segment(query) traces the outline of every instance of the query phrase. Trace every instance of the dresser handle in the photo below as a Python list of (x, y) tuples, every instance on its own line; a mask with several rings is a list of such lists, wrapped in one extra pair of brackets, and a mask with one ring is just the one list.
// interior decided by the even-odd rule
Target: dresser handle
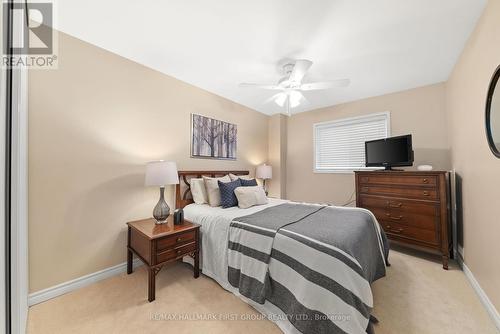
[(423, 191), (423, 195), (425, 196), (429, 196), (429, 192), (427, 191)]
[(391, 202), (387, 202), (387, 205), (390, 207), (394, 208), (398, 208), (402, 207), (402, 203), (392, 204)]
[(183, 238), (179, 237), (176, 239), (176, 242), (180, 242), (182, 239)]
[(422, 182), (427, 184), (429, 182), (427, 178), (425, 178), (422, 180), (424, 181)]
[(404, 231), (404, 229), (400, 228), (399, 229), (391, 230), (388, 232), (395, 233), (400, 233)]
[(386, 216), (391, 219), (394, 220), (400, 220), (404, 217), (402, 216), (401, 215), (397, 217), (391, 216), (391, 214), (389, 213), (387, 213)]
[(176, 253), (179, 254), (183, 251), (180, 250), (177, 250)]

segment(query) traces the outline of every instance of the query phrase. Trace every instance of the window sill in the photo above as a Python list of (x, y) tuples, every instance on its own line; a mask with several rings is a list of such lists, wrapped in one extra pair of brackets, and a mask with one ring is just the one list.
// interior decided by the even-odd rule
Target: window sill
[(316, 174), (352, 174), (356, 171), (376, 171), (385, 169), (383, 168), (354, 168), (352, 169), (339, 169), (319, 170), (315, 169), (312, 171)]

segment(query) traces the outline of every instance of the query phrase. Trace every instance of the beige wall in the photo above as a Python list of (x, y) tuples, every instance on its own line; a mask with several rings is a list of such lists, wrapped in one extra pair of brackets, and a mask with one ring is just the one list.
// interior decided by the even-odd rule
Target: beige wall
[(313, 173), (313, 124), (321, 122), (381, 112), (390, 111), (391, 117), (391, 135), (412, 134), (415, 154), (415, 166), (422, 164), (432, 164), (436, 169), (445, 170), (450, 168), (449, 146), (447, 136), (444, 91), (444, 84), (438, 84), (396, 93), (362, 100), (295, 115), (288, 119), (287, 164), (287, 199), (317, 202), (326, 202), (339, 205), (348, 202), (354, 191), (354, 174), (344, 173)]
[[(31, 71), (29, 77), (29, 238), (30, 292), (36, 291), (121, 263), (125, 261), (126, 221), (150, 216), (159, 195), (158, 189), (144, 187), (144, 164), (149, 160), (164, 159), (177, 161), (179, 169), (250, 169), (253, 174), (255, 166), (267, 160), (268, 142), (268, 117), (264, 115), (61, 33), (59, 39), (59, 70)], [(238, 158), (236, 162), (189, 158), (190, 128), (190, 113), (197, 113), (238, 124)], [(167, 199), (172, 208), (173, 188), (169, 188)]]
[(494, 70), (500, 63), (500, 0), (490, 0), (478, 24), (446, 85), (446, 103), (450, 126), (450, 141), (452, 148), (452, 163), (457, 172), (462, 178), (463, 216), (464, 230), (464, 254), (465, 262), (498, 310), (500, 310), (500, 267), (498, 259), (500, 252), (500, 229), (500, 159), (494, 157), (488, 146), (485, 134), (485, 104), (489, 82)]
[(268, 150), (269, 154), (268, 163), (272, 166), (273, 176), (269, 183), (269, 196), (279, 198), (286, 198), (286, 152), (287, 138), (286, 133), (287, 117), (281, 114), (277, 114), (269, 117), (268, 137), (269, 139), (269, 146)]

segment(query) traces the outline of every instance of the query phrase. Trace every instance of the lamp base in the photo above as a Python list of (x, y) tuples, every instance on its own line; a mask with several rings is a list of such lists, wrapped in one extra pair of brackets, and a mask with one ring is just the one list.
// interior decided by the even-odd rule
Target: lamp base
[(170, 209), (167, 203), (165, 202), (164, 197), (164, 187), (160, 187), (160, 198), (153, 211), (153, 216), (156, 221), (156, 224), (163, 224), (167, 222), (169, 214), (170, 214)]
[(168, 220), (169, 219), (163, 220), (156, 220), (156, 217), (155, 220), (155, 224), (158, 225), (167, 224)]

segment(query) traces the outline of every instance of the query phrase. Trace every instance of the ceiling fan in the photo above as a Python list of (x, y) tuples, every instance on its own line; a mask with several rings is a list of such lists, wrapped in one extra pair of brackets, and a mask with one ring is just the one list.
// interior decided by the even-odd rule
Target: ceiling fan
[(248, 88), (252, 88), (281, 91), (273, 96), (267, 101), (273, 101), (281, 107), (286, 106), (287, 115), (291, 115), (291, 109), (297, 107), (301, 102), (306, 100), (302, 92), (307, 91), (324, 90), (339, 87), (347, 87), (350, 83), (350, 79), (339, 79), (331, 81), (307, 83), (302, 83), (302, 81), (307, 72), (312, 65), (312, 61), (304, 59), (298, 59), (298, 60), (286, 62), (282, 67), (283, 77), (279, 80), (277, 84), (269, 84), (243, 83), (239, 84), (239, 87)]

